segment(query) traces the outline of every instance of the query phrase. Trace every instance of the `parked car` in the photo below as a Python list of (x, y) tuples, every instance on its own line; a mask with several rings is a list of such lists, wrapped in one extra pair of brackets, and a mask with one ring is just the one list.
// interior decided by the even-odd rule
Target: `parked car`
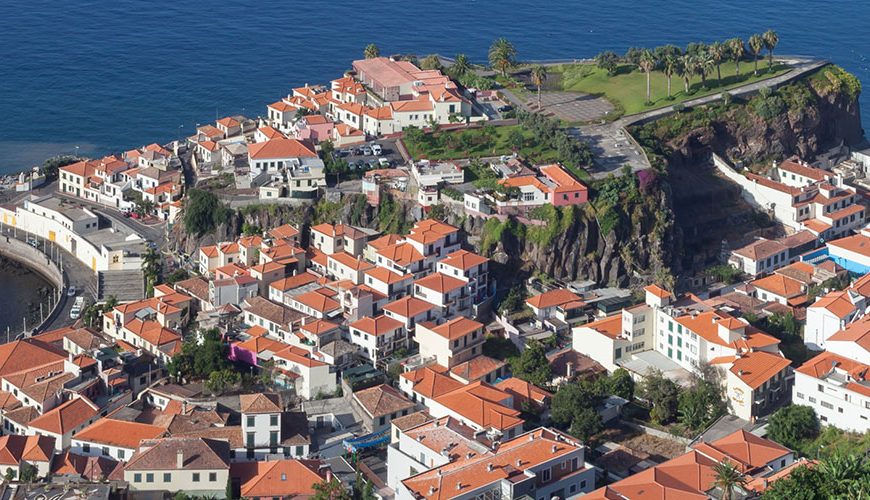
[(381, 167), (388, 168), (392, 165), (389, 159), (382, 157), (378, 160)]
[(76, 295), (77, 291), (77, 288), (74, 286), (70, 286), (67, 291), (67, 295), (68, 297), (72, 297)]
[(372, 169), (376, 169), (380, 167), (379, 160), (374, 160), (374, 159), (368, 161), (367, 168)]
[(371, 148), (368, 146), (363, 146), (361, 149), (363, 155), (368, 156), (372, 155), (372, 148)]
[(511, 105), (504, 105), (499, 107), (498, 106), (497, 111), (504, 113), (502, 112), (505, 112), (511, 111), (515, 108)]
[(375, 155), (380, 156), (382, 153), (382, 148), (380, 144), (374, 143), (371, 147), (372, 151)]
[(358, 160), (355, 164), (355, 168), (359, 170), (362, 170), (366, 168), (366, 162), (362, 160)]
[(69, 315), (70, 319), (74, 320), (79, 318), (81, 314), (84, 307), (84, 297), (77, 297), (70, 311)]

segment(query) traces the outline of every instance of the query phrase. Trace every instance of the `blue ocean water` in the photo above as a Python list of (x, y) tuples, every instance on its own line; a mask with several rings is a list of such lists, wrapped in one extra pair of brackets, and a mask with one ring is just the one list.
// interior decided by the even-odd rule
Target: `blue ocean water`
[[(239, 113), (255, 116), (265, 113), (264, 107), (303, 83), (326, 83), (346, 69), (368, 43), (375, 42), (384, 53), (466, 53), (473, 61), (484, 62), (491, 40), (503, 35), (514, 42), (522, 59), (591, 57), (605, 48), (621, 52), (629, 47), (716, 40), (776, 29), (781, 39), (777, 52), (829, 58), (870, 83), (870, 2), (855, 0), (824, 2), (812, 0), (734, 0), (723, 2), (704, 0), (602, 0), (533, 2), (526, 0), (328, 1), (203, 2), (191, 0), (2, 0), (0, 12), (0, 172), (14, 171), (42, 161), (46, 156), (64, 152), (106, 154), (154, 141), (166, 142), (220, 116)], [(865, 96), (863, 113), (870, 117)]]

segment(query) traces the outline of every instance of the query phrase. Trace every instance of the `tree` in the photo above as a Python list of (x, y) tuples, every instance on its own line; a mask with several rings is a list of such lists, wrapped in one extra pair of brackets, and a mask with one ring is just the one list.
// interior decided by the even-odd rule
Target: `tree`
[(603, 69), (607, 71), (608, 76), (614, 76), (618, 67), (619, 56), (612, 51), (605, 51), (598, 54), (595, 58), (596, 63), (598, 68)]
[(511, 146), (514, 151), (519, 151), (524, 147), (525, 143), (525, 136), (522, 131), (518, 128), (513, 128), (508, 134), (507, 141)]
[(361, 500), (375, 500), (376, 498), (374, 491), (373, 485), (371, 481), (366, 481), (361, 496)]
[(343, 484), (337, 477), (333, 476), (329, 482), (325, 480), (312, 486), (315, 491), (314, 500), (351, 500), (351, 496)]
[(764, 46), (768, 51), (768, 66), (769, 70), (772, 70), (773, 58), (773, 52), (779, 40), (778, 35), (774, 30), (767, 30), (762, 36)]
[(689, 88), (691, 76), (691, 66), (692, 56), (688, 54), (684, 54), (678, 58), (678, 63), (674, 72), (684, 80), (684, 90), (685, 94), (689, 94)]
[(153, 296), (154, 288), (159, 280), (159, 278), (162, 268), (160, 255), (154, 248), (149, 247), (143, 256), (141, 265), (146, 286), (146, 296)]
[(762, 499), (767, 500), (783, 500), (845, 498), (854, 499), (870, 497), (870, 459), (864, 454), (855, 453), (847, 455), (834, 455), (823, 460), (817, 465), (801, 465), (795, 468), (788, 476), (773, 482), (763, 494)]
[(721, 500), (731, 500), (735, 488), (744, 486), (746, 483), (746, 479), (737, 466), (729, 459), (726, 458), (722, 461), (717, 463), (712, 467), (715, 475), (714, 485), (722, 491)]
[(798, 449), (803, 441), (813, 439), (819, 435), (820, 424), (816, 414), (812, 407), (800, 405), (789, 405), (778, 410), (770, 417), (767, 432), (769, 438), (791, 449)]
[(420, 62), (420, 68), (426, 70), (442, 70), (442, 65), (440, 59), (437, 55), (431, 54), (422, 59)]
[(232, 210), (223, 205), (214, 193), (197, 189), (191, 189), (188, 192), (184, 208), (184, 219), (185, 229), (188, 234), (202, 235), (212, 231), (221, 223), (227, 221), (232, 213)]
[(656, 66), (657, 62), (652, 52), (648, 50), (644, 50), (641, 54), (638, 64), (638, 66), (646, 75), (646, 103), (651, 103), (651, 88), (650, 83), (651, 73)]
[(468, 58), (465, 54), (456, 54), (454, 61), (449, 70), (454, 77), (462, 76), (468, 73), (471, 67)]
[(57, 178), (58, 174), (59, 168), (75, 163), (81, 160), (81, 158), (73, 155), (61, 155), (59, 156), (51, 157), (44, 161), (42, 168), (43, 172), (49, 180)]
[(205, 383), (206, 388), (214, 394), (218, 394), (223, 392), (228, 389), (237, 385), (241, 382), (241, 375), (231, 369), (223, 369), (225, 370), (215, 371), (208, 374), (208, 378)]
[(695, 73), (702, 79), (702, 89), (707, 89), (706, 78), (712, 71), (715, 65), (714, 61), (709, 51), (704, 51), (699, 53), (695, 58), (695, 66), (694, 64)]
[(710, 365), (701, 365), (698, 373), (693, 373), (690, 388), (681, 391), (678, 397), (678, 406), (679, 420), (685, 427), (694, 432), (703, 429), (726, 412), (727, 408), (723, 395), (718, 371)]
[(376, 58), (380, 56), (380, 51), (378, 45), (371, 43), (365, 47), (364, 52), (364, 59), (371, 59)]
[(637, 47), (630, 47), (626, 52), (623, 58), (627, 63), (633, 66), (638, 66), (640, 61), (641, 56), (645, 49)]
[(651, 369), (639, 387), (639, 391), (640, 397), (652, 405), (650, 416), (653, 421), (659, 424), (667, 423), (675, 417), (677, 410), (678, 396), (679, 390), (676, 384), (672, 381), (664, 376), (661, 371)]
[(507, 71), (515, 65), (517, 52), (513, 44), (505, 38), (501, 37), (493, 42), (489, 49), (488, 56), (491, 67), (496, 68), (501, 73), (503, 77), (507, 77)]
[(745, 46), (743, 40), (740, 38), (732, 38), (726, 42), (731, 56), (735, 63), (736, 73), (738, 76), (740, 73), (740, 62), (744, 56), (745, 52)]
[(513, 372), (514, 376), (540, 387), (548, 386), (552, 378), (552, 370), (546, 355), (544, 347), (540, 342), (535, 341), (529, 343), (526, 348), (519, 357), (511, 363), (511, 368)]
[(752, 34), (748, 41), (749, 45), (754, 57), (754, 75), (758, 75), (758, 57), (761, 52), (765, 46), (762, 36), (757, 34)]
[(591, 436), (600, 432), (603, 428), (603, 423), (601, 417), (594, 408), (587, 407), (582, 409), (573, 415), (573, 419), (568, 432), (574, 436), (579, 438), (585, 442), (589, 440)]
[(662, 60), (662, 69), (667, 81), (667, 97), (670, 101), (672, 97), (671, 82), (672, 84), (672, 76), (677, 73), (680, 64), (678, 56), (671, 54), (666, 54)]
[(223, 342), (217, 329), (211, 329), (202, 332), (202, 342), (198, 342), (194, 339), (189, 339), (184, 342), (181, 353), (176, 354), (167, 365), (168, 372), (174, 379), (179, 380), (185, 378), (206, 379), (214, 372), (230, 369), (230, 364), (227, 358), (228, 348)]
[(611, 394), (618, 396), (629, 401), (629, 402), (633, 400), (635, 388), (635, 383), (628, 371), (623, 368), (618, 368), (607, 380), (608, 389)]
[(542, 109), (541, 108), (541, 88), (543, 84), (547, 78), (547, 70), (544, 66), (540, 65), (535, 65), (531, 70), (530, 75), (532, 83), (537, 87), (537, 92), (538, 110)]
[(720, 42), (715, 42), (709, 46), (708, 51), (713, 64), (715, 65), (717, 74), (717, 81), (718, 85), (722, 86), (721, 67), (721, 63), (727, 59), (728, 53), (728, 46)]
[(38, 469), (33, 465), (27, 462), (23, 462), (20, 469), (19, 480), (22, 482), (31, 483), (35, 481), (38, 477)]

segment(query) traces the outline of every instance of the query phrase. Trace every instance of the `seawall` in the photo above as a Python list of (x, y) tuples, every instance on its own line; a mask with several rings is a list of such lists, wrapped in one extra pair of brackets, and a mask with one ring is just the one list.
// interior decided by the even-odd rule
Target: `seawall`
[(42, 323), (37, 326), (36, 330), (41, 331), (43, 325), (49, 324), (64, 307), (66, 300), (65, 294), (61, 293), (64, 287), (65, 281), (64, 275), (56, 263), (50, 261), (49, 257), (37, 249), (23, 242), (11, 237), (0, 236), (0, 255), (20, 263), (44, 278), (58, 291), (57, 295), (59, 299)]

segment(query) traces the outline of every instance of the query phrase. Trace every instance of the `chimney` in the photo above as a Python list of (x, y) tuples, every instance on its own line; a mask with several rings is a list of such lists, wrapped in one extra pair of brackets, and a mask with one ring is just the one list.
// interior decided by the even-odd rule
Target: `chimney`
[(490, 464), (487, 464), (487, 470), (488, 472), (492, 472), (494, 467), (492, 463), (488, 463)]
[(327, 482), (331, 482), (333, 478), (333, 474), (331, 470), (332, 469), (327, 469), (326, 474), (326, 480)]
[(434, 486), (430, 486), (429, 489), (429, 496), (430, 496), (434, 495), (435, 491), (435, 487)]
[(177, 449), (177, 469), (183, 469), (184, 461), (184, 452), (182, 448)]
[(571, 379), (574, 375), (574, 363), (572, 362), (567, 362), (566, 365), (566, 377)]
[(458, 481), (456, 484), (456, 488), (457, 490), (461, 490), (462, 488), (462, 483)]
[(552, 445), (551, 450), (552, 453), (556, 453), (557, 449), (557, 447), (554, 443), (554, 445)]
[(521, 459), (517, 459), (516, 463), (516, 467), (518, 467), (518, 468), (522, 466), (522, 461)]

